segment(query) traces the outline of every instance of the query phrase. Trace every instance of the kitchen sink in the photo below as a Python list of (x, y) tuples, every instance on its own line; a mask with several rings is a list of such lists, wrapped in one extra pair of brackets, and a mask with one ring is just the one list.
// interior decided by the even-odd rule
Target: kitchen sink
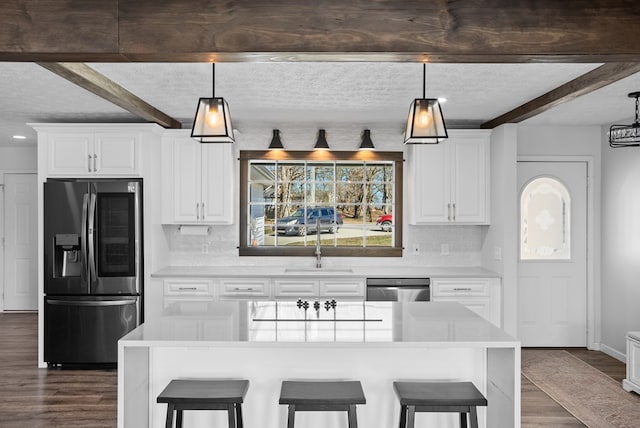
[(313, 273), (319, 273), (317, 274), (327, 273), (348, 274), (352, 274), (353, 270), (349, 268), (285, 268), (285, 273), (306, 273), (304, 274)]

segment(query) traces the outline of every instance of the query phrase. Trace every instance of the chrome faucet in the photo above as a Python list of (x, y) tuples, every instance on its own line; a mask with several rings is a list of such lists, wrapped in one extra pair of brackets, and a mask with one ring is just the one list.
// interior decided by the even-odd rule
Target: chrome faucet
[(316, 268), (320, 269), (322, 266), (321, 252), (320, 233), (320, 218), (317, 218), (316, 221), (316, 248), (315, 252), (316, 258)]

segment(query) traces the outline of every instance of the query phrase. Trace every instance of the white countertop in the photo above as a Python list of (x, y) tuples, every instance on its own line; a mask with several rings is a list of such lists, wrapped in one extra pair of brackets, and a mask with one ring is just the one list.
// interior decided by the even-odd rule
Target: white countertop
[(192, 302), (179, 302), (166, 308), (161, 317), (146, 322), (121, 339), (119, 343), (124, 346), (199, 347), (234, 346), (262, 347), (267, 346), (386, 346), (472, 347), (486, 348), (519, 347), (518, 341), (459, 303), (453, 302), (362, 302), (338, 301), (335, 308), (299, 308), (296, 302), (240, 301), (198, 303)]
[(268, 277), (285, 276), (354, 277), (392, 277), (396, 278), (407, 277), (465, 277), (482, 278), (487, 277), (492, 278), (499, 277), (498, 273), (479, 267), (435, 267), (401, 266), (394, 267), (384, 266), (327, 267), (318, 269), (302, 267), (274, 267), (247, 265), (239, 265), (237, 266), (169, 266), (152, 273), (151, 277), (162, 278), (197, 278), (220, 277)]

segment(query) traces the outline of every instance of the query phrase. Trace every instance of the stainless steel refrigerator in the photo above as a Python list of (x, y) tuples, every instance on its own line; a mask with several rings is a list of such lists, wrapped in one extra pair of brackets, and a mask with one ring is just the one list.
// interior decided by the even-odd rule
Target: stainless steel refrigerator
[(142, 298), (143, 292), (142, 179), (73, 180), (50, 179), (44, 185), (44, 253), (45, 267), (44, 290), (44, 359), (50, 366), (72, 364), (113, 364), (117, 362), (117, 340), (139, 325), (143, 318)]

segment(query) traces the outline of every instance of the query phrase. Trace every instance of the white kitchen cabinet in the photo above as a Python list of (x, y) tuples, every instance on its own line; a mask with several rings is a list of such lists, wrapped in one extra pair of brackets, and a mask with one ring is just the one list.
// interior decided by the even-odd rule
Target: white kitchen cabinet
[(255, 300), (270, 299), (272, 294), (271, 291), (271, 281), (267, 278), (223, 278), (219, 280), (219, 300)]
[(623, 388), (627, 391), (632, 391), (640, 395), (640, 331), (636, 331), (634, 332), (628, 332), (626, 336), (626, 377), (623, 381)]
[(233, 150), (231, 144), (202, 144), (191, 138), (187, 131), (167, 131), (163, 136), (162, 158), (163, 168), (163, 224), (188, 224), (192, 223), (209, 224), (233, 224), (234, 203), (233, 190), (233, 175), (234, 165)]
[(47, 175), (52, 176), (78, 177), (93, 176), (136, 176), (140, 175), (141, 139), (140, 133), (136, 132), (49, 132), (46, 139), (47, 149)]
[(304, 278), (276, 278), (274, 281), (274, 299), (279, 300), (306, 298), (316, 299), (329, 298), (352, 299), (360, 300), (364, 299), (365, 281), (360, 278), (353, 279), (349, 278), (310, 279)]
[(213, 281), (205, 279), (168, 279), (163, 281), (163, 306), (165, 309), (174, 304), (178, 304), (182, 305), (187, 304), (194, 306), (198, 305), (203, 306), (208, 302), (213, 301), (216, 295), (216, 289)]
[(500, 282), (498, 278), (432, 278), (431, 287), (432, 301), (455, 301), (460, 303), (497, 326), (501, 328), (501, 301)]
[(411, 145), (410, 150), (410, 178), (409, 182), (410, 196), (410, 224), (489, 224), (489, 131), (479, 130), (450, 130), (449, 138), (438, 144), (426, 145)]

